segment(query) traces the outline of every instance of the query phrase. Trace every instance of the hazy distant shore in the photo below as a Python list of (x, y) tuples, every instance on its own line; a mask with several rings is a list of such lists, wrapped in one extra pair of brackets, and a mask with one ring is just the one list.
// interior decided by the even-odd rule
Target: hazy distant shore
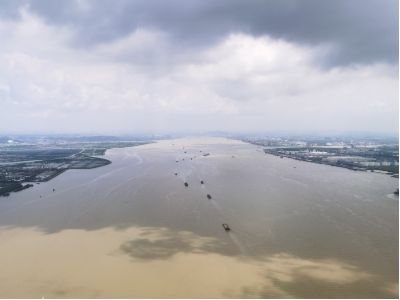
[(290, 158), (296, 160), (327, 165), (344, 168), (356, 171), (370, 171), (389, 175), (395, 178), (399, 178), (399, 160), (398, 141), (392, 138), (351, 138), (329, 137), (319, 138), (300, 137), (296, 138), (244, 138), (240, 140), (262, 147), (264, 152), (282, 158)]
[(32, 187), (32, 183), (46, 182), (68, 170), (75, 169), (92, 169), (108, 165), (112, 162), (107, 159), (99, 157), (104, 155), (108, 149), (143, 145), (150, 142), (93, 141), (89, 142), (81, 139), (80, 143), (51, 143), (45, 144), (39, 143), (27, 144), (14, 143), (3, 145), (0, 149), (0, 167), (0, 196), (8, 196), (13, 192), (17, 192)]

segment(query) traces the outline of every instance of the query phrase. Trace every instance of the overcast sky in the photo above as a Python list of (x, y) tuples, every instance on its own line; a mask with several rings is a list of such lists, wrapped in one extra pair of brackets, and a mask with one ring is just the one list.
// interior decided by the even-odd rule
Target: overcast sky
[(17, 1), (0, 0), (0, 133), (95, 133), (109, 134), (217, 131), (243, 132), (248, 131), (336, 131), (390, 133), (398, 133), (398, 0), (288, 0), (240, 1), (232, 0), (88, 1), (84, 0), (66, 1)]

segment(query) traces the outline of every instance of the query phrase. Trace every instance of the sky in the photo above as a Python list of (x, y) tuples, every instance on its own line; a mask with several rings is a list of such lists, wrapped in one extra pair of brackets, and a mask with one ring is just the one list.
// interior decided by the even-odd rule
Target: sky
[(399, 36), (398, 17), (399, 9), (397, 0), (339, 0), (331, 1), (309, 0), (142, 0), (66, 0), (62, 1), (42, 0), (0, 0), (0, 133), (30, 133), (124, 134), (225, 131), (234, 133), (287, 131), (292, 132), (364, 132), (398, 134), (399, 124), (398, 40)]

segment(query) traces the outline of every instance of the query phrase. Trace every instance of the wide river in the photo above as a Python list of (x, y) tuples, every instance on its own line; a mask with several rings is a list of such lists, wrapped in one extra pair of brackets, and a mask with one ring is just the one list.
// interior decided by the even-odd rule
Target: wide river
[[(264, 154), (261, 147), (223, 138), (188, 138), (162, 141), (137, 147), (107, 150), (105, 157), (113, 163), (93, 170), (70, 170), (50, 181), (0, 199), (0, 297), (48, 297), (57, 298), (80, 297), (128, 297), (199, 298), (242, 297), (246, 298), (313, 297), (398, 298), (398, 197), (391, 194), (398, 186), (398, 180), (386, 175), (354, 171), (330, 166), (292, 160)], [(232, 231), (224, 231), (222, 223), (227, 223)]]

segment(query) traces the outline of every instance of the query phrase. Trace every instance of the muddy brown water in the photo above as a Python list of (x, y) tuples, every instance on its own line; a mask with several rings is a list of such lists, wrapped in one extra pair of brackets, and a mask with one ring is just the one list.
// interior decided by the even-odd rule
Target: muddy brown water
[[(398, 294), (398, 197), (391, 194), (398, 186), (398, 180), (386, 175), (362, 172), (265, 155), (260, 147), (224, 138), (188, 138), (162, 141), (137, 147), (108, 150), (105, 156), (112, 164), (92, 170), (70, 170), (50, 181), (0, 199), (0, 297), (50, 297), (57, 298), (80, 297), (145, 298), (149, 297), (176, 298), (286, 297), (333, 298), (396, 298)], [(227, 223), (232, 231), (224, 231), (222, 223)]]

